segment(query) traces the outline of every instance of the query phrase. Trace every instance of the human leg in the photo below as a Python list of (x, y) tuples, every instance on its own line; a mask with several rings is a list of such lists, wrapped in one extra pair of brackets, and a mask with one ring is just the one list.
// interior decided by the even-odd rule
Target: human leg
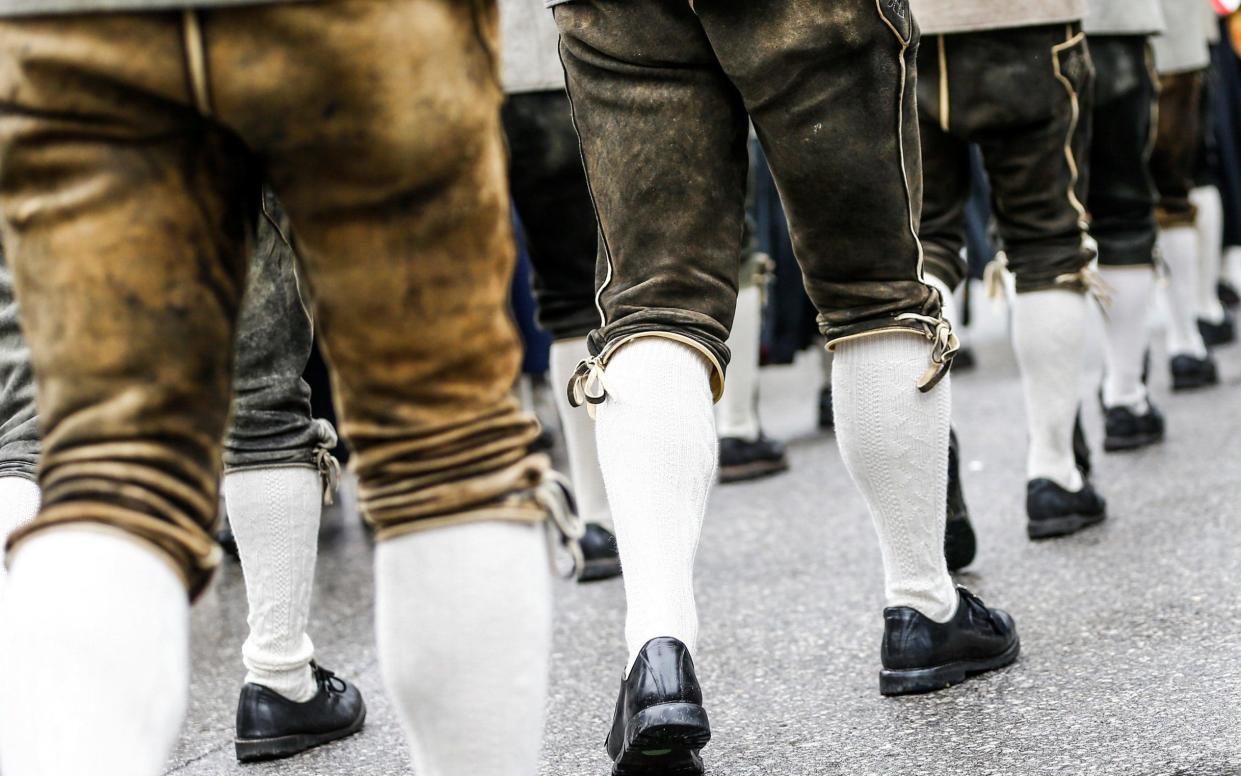
[(1198, 144), (1199, 105), (1202, 93), (1203, 72), (1195, 71), (1161, 77), (1158, 130), (1149, 166), (1160, 196), (1156, 213), (1160, 230), (1158, 244), (1167, 281), (1160, 291), (1167, 315), (1165, 330), (1174, 390), (1192, 389), (1215, 384), (1219, 381), (1214, 359), (1210, 356), (1197, 325), (1196, 310), (1199, 286), (1200, 246), (1196, 225), (1197, 211), (1190, 198), (1195, 156)]
[(4, 239), (15, 274), (25, 332), (37, 374), (44, 443), (40, 477), (45, 502), (39, 517), (10, 539), (12, 573), (5, 636), (6, 657), (21, 667), (4, 696), (2, 756), (5, 773), (160, 774), (179, 731), (188, 689), (188, 596), (201, 592), (219, 555), (208, 531), (215, 519), (220, 437), (225, 427), (231, 376), (233, 324), (243, 287), (245, 247), (257, 203), (257, 184), (237, 172), (251, 167), (239, 142), (186, 109), (181, 30), (165, 15), (93, 16), (5, 21), (0, 39), (0, 76), (13, 99), (0, 121), (0, 152), (4, 159), (0, 203), (6, 214)]
[[(487, 4), (410, 0), (255, 7), (212, 13), (207, 22), (213, 63), (252, 62), (270, 70), (281, 89), (267, 89), (250, 75), (256, 68), (230, 69), (213, 94), (216, 111), (269, 160), (271, 182), (287, 211), (325, 355), (333, 370), (343, 432), (353, 446), (362, 511), (377, 529), (377, 634), (384, 680), (406, 730), (416, 770), (429, 776), (464, 773), (499, 776), (536, 770), (550, 643), (547, 550), (543, 542), (545, 458), (527, 453), (538, 427), (511, 395), (520, 355), (506, 309), (514, 258), (499, 120), (500, 95), (494, 65), (495, 10)], [(447, 634), (469, 631), (478, 622), (493, 623), (504, 637), (454, 640)], [(479, 567), (477, 542), (493, 542), (498, 563)], [(503, 699), (491, 705), (475, 701), (498, 693), (494, 677), (508, 676)], [(305, 56), (304, 40), (319, 41), (319, 56)], [(467, 665), (447, 684), (440, 672)], [(410, 82), (408, 72), (435, 74)]]
[[(1029, 442), (1027, 461), (1029, 533), (1040, 537), (1069, 532), (1102, 519), (1103, 504), (1079, 470), (1072, 445), (1079, 403), (1089, 274), (1085, 269), (1092, 256), (1085, 243), (1086, 213), (1084, 203), (1093, 69), (1079, 25), (1071, 24), (949, 36), (946, 55), (948, 72), (957, 74), (952, 83), (954, 125), (978, 143), (990, 179), (998, 230), (1015, 284), (1012, 333), (1025, 396)], [(1009, 64), (1002, 69), (992, 66), (1000, 57)]]
[(265, 198), (239, 319), (232, 422), (224, 443), (224, 492), (227, 511), (240, 555), (249, 611), (250, 632), (241, 651), (247, 671), (238, 706), (236, 752), (243, 761), (291, 755), (359, 730), (366, 711), (357, 689), (341, 678), (329, 682), (314, 662), (315, 648), (307, 632), (313, 587), (321, 506), (334, 484), (337, 465), (329, 452), (336, 444), (336, 434), (328, 423), (311, 418), (309, 389), (301, 377), (312, 348), (312, 324), (302, 299), (283, 212), (269, 192)]
[[(689, 7), (652, 1), (593, 0), (557, 6), (556, 15), (576, 123), (601, 230), (599, 301), (604, 325), (591, 336), (592, 358), (574, 383), (580, 399), (596, 404), (598, 449), (625, 570), (629, 659), (607, 748), (619, 772), (702, 772), (697, 752), (711, 736), (689, 654), (695, 650), (698, 626), (693, 590), (693, 563), (719, 448), (710, 398), (720, 396), (738, 277), (748, 156), (744, 107), (718, 66), (695, 15)], [(683, 708), (686, 727), (681, 733), (666, 724), (660, 708)], [(695, 117), (694, 132), (677, 127), (686, 115)], [(643, 693), (653, 674), (660, 692)], [(643, 750), (667, 753), (646, 759)], [(678, 169), (695, 169), (690, 177), (673, 170)]]
[(759, 412), (759, 380), (764, 300), (765, 262), (770, 261), (765, 255), (747, 248), (741, 262), (738, 297), (732, 330), (726, 343), (731, 355), (729, 377), (725, 390), (716, 408), (717, 433), (720, 439), (719, 476), (721, 482), (743, 481), (773, 475), (788, 469), (788, 461), (783, 444), (763, 434)]
[(540, 325), (554, 337), (550, 355), (550, 373), (575, 499), (588, 528), (582, 542), (584, 564), (578, 579), (588, 581), (610, 578), (620, 573), (619, 558), (596, 447), (593, 419), (571, 407), (566, 388), (579, 363), (589, 357), (585, 338), (599, 319), (595, 304), (595, 260), (598, 241), (596, 219), (583, 169), (569, 99), (563, 91), (510, 94), (502, 113), (510, 157), (510, 187), (515, 207), (522, 220), (533, 271)]
[(1101, 275), (1111, 294), (1104, 318), (1104, 348), (1106, 369), (1100, 395), (1105, 411), (1105, 450), (1133, 449), (1162, 439), (1163, 418), (1150, 402), (1143, 377), (1149, 344), (1148, 315), (1153, 298), (1156, 231), (1154, 215), (1155, 192), (1148, 165), (1154, 130), (1152, 119), (1157, 89), (1150, 69), (1148, 42), (1144, 36), (1100, 36), (1091, 38), (1091, 49), (1097, 72), (1091, 153), (1091, 173), (1087, 201), (1092, 217), (1091, 232), (1097, 243)]
[[(942, 381), (956, 346), (949, 327), (941, 318), (938, 297), (923, 281), (923, 251), (916, 234), (921, 198), (913, 72), (918, 34), (905, 6), (852, 2), (834, 4), (830, 13), (812, 14), (777, 3), (701, 9), (701, 18), (723, 67), (745, 100), (786, 205), (794, 245), (823, 331), (836, 354), (833, 379), (837, 436), (845, 462), (872, 515), (884, 559), (889, 634), (966, 627), (963, 612), (974, 611), (948, 577), (943, 550), (948, 441), (949, 386)], [(919, 654), (898, 637), (884, 651), (885, 676), (880, 680), (883, 692), (904, 693), (933, 689), (914, 676), (927, 665), (955, 662), (964, 656)], [(1016, 637), (1008, 621), (980, 651), (1006, 663), (1016, 656)], [(793, 90), (780, 75), (791, 67), (804, 76)], [(861, 126), (893, 128), (882, 137), (857, 132)], [(965, 679), (962, 672), (937, 687)], [(791, 138), (814, 138), (813, 142), (789, 142)]]

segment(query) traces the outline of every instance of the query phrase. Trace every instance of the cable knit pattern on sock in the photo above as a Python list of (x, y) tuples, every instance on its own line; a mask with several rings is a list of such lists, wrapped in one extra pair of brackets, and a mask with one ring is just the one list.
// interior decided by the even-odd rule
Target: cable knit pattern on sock
[(1147, 405), (1147, 394), (1142, 375), (1149, 338), (1147, 322), (1153, 299), (1154, 273), (1148, 266), (1114, 268), (1104, 267), (1101, 271), (1104, 281), (1112, 290), (1112, 300), (1104, 318), (1106, 371), (1103, 387), (1103, 403), (1109, 407), (1126, 406), (1138, 412), (1145, 412)]
[(1168, 272), (1167, 284), (1160, 289), (1168, 311), (1166, 325), (1167, 349), (1170, 356), (1187, 355), (1201, 358), (1208, 354), (1197, 326), (1196, 311), (1199, 278), (1198, 235), (1194, 227), (1175, 227), (1161, 231), (1157, 241)]
[(1073, 455), (1072, 440), (1075, 421), (1081, 400), (1080, 389), (1087, 314), (1086, 295), (1074, 291), (1054, 289), (1014, 295), (1012, 306), (1013, 346), (1021, 374), (1026, 407), (1029, 442), (1027, 473), (1029, 479), (1048, 478), (1071, 491), (1079, 491), (1083, 483)]
[(479, 522), (407, 534), (381, 542), (375, 552), (377, 646), (385, 688), (399, 715), (412, 751), (414, 772), (420, 776), (532, 776), (537, 772), (542, 741), (551, 645), (552, 594), (545, 527), (501, 522)]
[(248, 672), (245, 681), (263, 685), (298, 703), (309, 700), (318, 692), (309, 665), (314, 656), (314, 646), (306, 632), (313, 588), (322, 495), (319, 471), (304, 467), (274, 467), (230, 472), (223, 479), (227, 509), (241, 559), (249, 609), (250, 633), (241, 651)]
[(951, 402), (949, 377), (928, 394), (917, 391), (916, 384), (928, 362), (931, 345), (919, 338), (894, 333), (841, 343), (836, 348), (833, 376), (837, 439), (846, 467), (867, 504), (878, 535), (884, 564), (887, 606), (910, 606), (936, 621), (946, 621), (954, 615), (958, 596), (946, 569), (943, 547), (946, 505), (948, 437)]
[(707, 361), (695, 349), (674, 341), (654, 337), (638, 339), (623, 347), (611, 358), (605, 373), (607, 400), (598, 408), (596, 425), (599, 455), (620, 549), (628, 608), (626, 630), (630, 666), (645, 642), (658, 636), (677, 638), (693, 651), (697, 645), (698, 623), (693, 587), (693, 568), (710, 487), (716, 474), (718, 452)]

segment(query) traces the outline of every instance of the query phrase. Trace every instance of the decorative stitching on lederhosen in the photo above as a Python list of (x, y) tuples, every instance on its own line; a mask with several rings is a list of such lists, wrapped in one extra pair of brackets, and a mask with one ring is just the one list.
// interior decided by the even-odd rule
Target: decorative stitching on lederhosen
[(187, 71), (195, 107), (202, 116), (211, 116), (212, 112), (205, 42), (198, 11), (186, 8), (182, 14), (182, 29)]

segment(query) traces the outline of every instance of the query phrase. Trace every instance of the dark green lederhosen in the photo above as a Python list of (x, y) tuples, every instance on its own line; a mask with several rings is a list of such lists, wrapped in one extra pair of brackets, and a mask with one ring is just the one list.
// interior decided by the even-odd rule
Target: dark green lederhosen
[(1097, 240), (1100, 266), (1151, 266), (1154, 260), (1157, 231), (1155, 218), (1156, 190), (1148, 167), (1154, 138), (1153, 114), (1156, 103), (1158, 87), (1152, 70), (1150, 48), (1146, 36), (1090, 36), (1090, 47), (1097, 74), (1090, 160), (1091, 168), (1087, 203), (1091, 216), (1091, 234)]
[[(721, 390), (738, 281), (737, 259), (742, 247), (746, 192), (748, 121), (752, 121), (782, 195), (794, 245), (823, 332), (830, 342), (898, 330), (948, 343), (947, 329), (939, 320), (939, 297), (922, 281), (922, 253), (915, 232), (921, 196), (914, 82), (918, 32), (904, 0), (836, 0), (830, 3), (753, 0), (691, 4), (661, 0), (578, 0), (555, 7), (570, 95), (602, 238), (596, 301), (601, 324), (589, 338), (594, 360), (585, 370), (603, 369), (612, 351), (638, 336), (667, 336), (699, 349), (713, 365), (713, 390)], [(588, 372), (582, 393), (598, 401), (598, 382)], [(927, 375), (940, 375), (947, 359), (941, 346)]]
[(1080, 273), (1093, 256), (1084, 244), (1086, 229), (1087, 152), (1090, 135), (1093, 70), (1085, 38), (1078, 24), (1054, 25), (935, 36), (924, 40), (918, 62), (920, 78), (918, 91), (923, 147), (925, 187), (921, 232), (929, 270), (953, 289), (964, 278), (965, 208), (969, 194), (969, 144), (979, 145), (990, 182), (998, 233), (1019, 293), (1058, 287), (1086, 288)]

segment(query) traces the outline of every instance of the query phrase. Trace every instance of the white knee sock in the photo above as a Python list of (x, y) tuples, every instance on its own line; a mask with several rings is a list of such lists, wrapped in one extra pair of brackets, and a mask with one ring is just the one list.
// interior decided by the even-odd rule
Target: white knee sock
[(1167, 308), (1166, 324), (1167, 348), (1170, 356), (1188, 355), (1200, 358), (1206, 356), (1206, 349), (1196, 323), (1199, 266), (1198, 249), (1198, 235), (1195, 227), (1175, 227), (1161, 231), (1158, 244), (1168, 272), (1167, 285), (1160, 289)]
[[(19, 527), (33, 520), (39, 509), (41, 502), (41, 490), (34, 481), (20, 476), (0, 476), (0, 555), (10, 534)], [(7, 570), (0, 562), (0, 600), (2, 600), (4, 588), (7, 581)]]
[(634, 340), (612, 356), (605, 373), (607, 400), (597, 408), (596, 429), (600, 461), (612, 510), (624, 574), (627, 603), (626, 639), (629, 651), (629, 667), (645, 642), (658, 637), (675, 637), (692, 651), (696, 648), (698, 625), (693, 586), (693, 569), (710, 487), (716, 476), (718, 450), (707, 361), (689, 346), (671, 340), (651, 337)]
[(837, 437), (843, 461), (868, 506), (879, 538), (884, 565), (886, 606), (911, 606), (935, 621), (945, 622), (955, 614), (958, 597), (945, 565), (944, 544), (951, 389), (948, 377), (929, 393), (920, 393), (915, 385), (929, 363), (930, 345), (919, 337), (893, 333), (838, 344), (833, 379)]
[(552, 591), (545, 529), (541, 526), (486, 521), (413, 533), (380, 542), (376, 550), (376, 626), (380, 663), (386, 689), (396, 707), (410, 745), (415, 772), (421, 776), (535, 776), (542, 740), (551, 644)]
[(761, 429), (757, 410), (759, 365), (761, 341), (762, 294), (757, 285), (741, 289), (738, 296), (733, 326), (727, 344), (731, 352), (731, 356), (724, 393), (716, 408), (717, 432), (720, 438), (730, 437), (750, 441), (757, 440)]
[(578, 364), (588, 356), (585, 337), (554, 341), (550, 353), (550, 370), (552, 377), (552, 391), (565, 442), (570, 476), (579, 513), (585, 522), (602, 525), (610, 529), (612, 525), (611, 516), (598, 459), (594, 422), (587, 413), (570, 405), (567, 394), (567, 386)]
[(1027, 479), (1046, 478), (1075, 493), (1082, 488), (1082, 480), (1073, 455), (1072, 440), (1075, 421), (1080, 402), (1080, 385), (1087, 316), (1087, 301), (1084, 294), (1073, 291), (1053, 289), (1014, 295), (1012, 306), (1012, 336), (1014, 349), (1021, 374), (1026, 406), (1029, 443), (1027, 466)]
[(1217, 287), (1222, 269), (1223, 229), (1223, 207), (1220, 192), (1215, 186), (1202, 186), (1191, 191), (1190, 198), (1197, 209), (1196, 227), (1198, 235), (1199, 278), (1196, 316), (1212, 323), (1221, 323), (1225, 317), (1225, 311), (1218, 298)]
[(189, 673), (189, 606), (185, 587), (169, 563), (147, 544), (106, 528), (67, 526), (28, 538), (13, 556), (3, 634), (5, 663), (9, 669), (0, 701), (0, 768), (10, 776), (155, 776), (162, 773), (179, 733), (187, 705)]
[(1106, 407), (1128, 407), (1139, 413), (1145, 412), (1147, 407), (1147, 392), (1142, 380), (1142, 375), (1149, 338), (1148, 320), (1153, 298), (1154, 272), (1151, 266), (1134, 266), (1130, 267), (1101, 267), (1100, 271), (1104, 281), (1112, 290), (1112, 301), (1105, 311), (1104, 322), (1106, 371), (1103, 384), (1103, 400)]
[(309, 664), (314, 656), (314, 647), (306, 631), (313, 587), (323, 486), (318, 470), (304, 467), (275, 467), (229, 472), (224, 479), (224, 490), (229, 518), (240, 555), (249, 608), (248, 624), (251, 631), (241, 651), (248, 672), (244, 681), (265, 686), (296, 702), (306, 702), (318, 692)]

